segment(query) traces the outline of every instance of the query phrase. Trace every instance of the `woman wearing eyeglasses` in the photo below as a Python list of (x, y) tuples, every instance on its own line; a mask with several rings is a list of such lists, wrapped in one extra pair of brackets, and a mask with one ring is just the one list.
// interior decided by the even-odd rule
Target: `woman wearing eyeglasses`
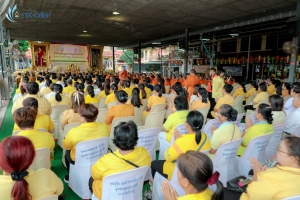
[(233, 121), (236, 121), (237, 117), (237, 111), (227, 104), (223, 104), (216, 113), (217, 119), (222, 123), (217, 130), (215, 126), (211, 126), (211, 131), (213, 135), (211, 139), (211, 150), (208, 152), (212, 155), (214, 155), (219, 147), (220, 146), (225, 143), (236, 140), (241, 138), (241, 134), (239, 128), (236, 124), (233, 123)]
[(248, 185), (247, 189), (247, 193), (243, 193), (240, 200), (257, 199), (270, 199), (279, 200), (295, 196), (300, 195), (300, 138), (296, 137), (286, 137), (281, 143), (278, 148), (276, 155), (277, 163), (276, 167), (269, 169), (261, 166), (259, 162), (255, 158), (251, 159), (252, 166), (254, 175), (253, 174), (252, 182)]

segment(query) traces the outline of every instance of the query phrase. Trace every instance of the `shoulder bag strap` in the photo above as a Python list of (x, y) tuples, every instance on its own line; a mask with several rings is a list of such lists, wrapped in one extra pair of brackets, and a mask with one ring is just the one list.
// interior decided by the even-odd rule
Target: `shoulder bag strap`
[(232, 141), (234, 135), (235, 129), (235, 124), (233, 122), (234, 127), (232, 137), (230, 141)]
[(114, 155), (119, 158), (123, 160), (129, 164), (137, 168), (139, 168), (139, 166), (135, 164), (130, 161), (123, 158), (121, 158), (114, 153), (111, 153)]
[[(198, 153), (206, 142), (207, 138), (206, 134), (204, 134), (205, 138), (201, 145), (200, 146), (197, 150)], [(201, 132), (200, 134), (202, 134)]]

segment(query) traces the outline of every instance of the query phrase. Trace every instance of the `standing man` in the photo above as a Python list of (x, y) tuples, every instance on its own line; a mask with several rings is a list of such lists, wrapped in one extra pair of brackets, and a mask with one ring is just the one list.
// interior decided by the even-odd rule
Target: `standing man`
[(194, 86), (199, 83), (199, 79), (196, 75), (195, 69), (191, 69), (190, 71), (190, 75), (188, 76), (187, 77), (185, 81), (185, 85), (187, 89), (188, 93), (188, 101), (190, 98), (192, 94), (193, 96), (194, 90)]
[(215, 67), (214, 69), (213, 67), (210, 71), (210, 78), (207, 82), (207, 90), (210, 103), (210, 111), (212, 111), (215, 106), (216, 102), (215, 101), (212, 97), (212, 93), (213, 79), (217, 76), (216, 71)]
[(122, 70), (119, 74), (119, 78), (121, 82), (120, 84), (122, 85), (122, 81), (125, 80), (127, 80), (128, 74), (125, 68), (125, 66), (122, 66)]
[(224, 84), (224, 77), (225, 71), (223, 69), (219, 69), (217, 72), (217, 76), (213, 79), (212, 98), (216, 101), (222, 97), (223, 97), (223, 93), (222, 92)]

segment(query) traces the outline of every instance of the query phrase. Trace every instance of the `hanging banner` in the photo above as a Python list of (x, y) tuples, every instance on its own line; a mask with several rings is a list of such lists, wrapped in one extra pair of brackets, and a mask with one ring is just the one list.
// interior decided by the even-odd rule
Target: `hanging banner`
[(50, 60), (52, 67), (60, 67), (62, 73), (66, 71), (66, 67), (72, 65), (80, 67), (80, 71), (84, 71), (85, 68), (89, 66), (89, 54), (88, 47), (83, 45), (62, 44), (50, 44), (49, 54)]

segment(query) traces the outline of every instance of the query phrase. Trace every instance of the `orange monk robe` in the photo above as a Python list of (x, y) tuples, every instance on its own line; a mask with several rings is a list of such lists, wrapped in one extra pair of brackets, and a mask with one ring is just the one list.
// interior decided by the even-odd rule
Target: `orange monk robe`
[(179, 77), (178, 82), (180, 82), (182, 87), (186, 86), (185, 85), (185, 81), (181, 78), (180, 79)]
[(142, 77), (139, 81), (139, 84), (142, 84), (144, 80)]
[(110, 75), (109, 73), (106, 77), (106, 79), (110, 79)]
[(169, 80), (165, 80), (164, 85), (165, 86), (171, 86), (170, 81)]
[(198, 77), (194, 75), (189, 75), (191, 76), (187, 76), (185, 83), (186, 88), (187, 88), (188, 94), (188, 98), (189, 100), (194, 91), (194, 86), (199, 83), (199, 79)]
[(176, 79), (171, 79), (170, 82), (171, 88), (174, 84), (175, 86), (176, 81), (177, 83)]
[(213, 77), (214, 79), (217, 75), (218, 74), (213, 74), (215, 75), (211, 76), (209, 81), (207, 81), (207, 92), (212, 92), (212, 87)]
[(122, 80), (127, 80), (128, 74), (126, 70), (122, 71), (122, 73), (120, 75), (120, 85), (122, 85)]
[(154, 86), (158, 84), (158, 82), (156, 78), (154, 78), (152, 79), (150, 84)]
[(199, 84), (201, 87), (202, 84), (206, 84), (206, 80), (204, 79), (200, 80), (199, 79)]

